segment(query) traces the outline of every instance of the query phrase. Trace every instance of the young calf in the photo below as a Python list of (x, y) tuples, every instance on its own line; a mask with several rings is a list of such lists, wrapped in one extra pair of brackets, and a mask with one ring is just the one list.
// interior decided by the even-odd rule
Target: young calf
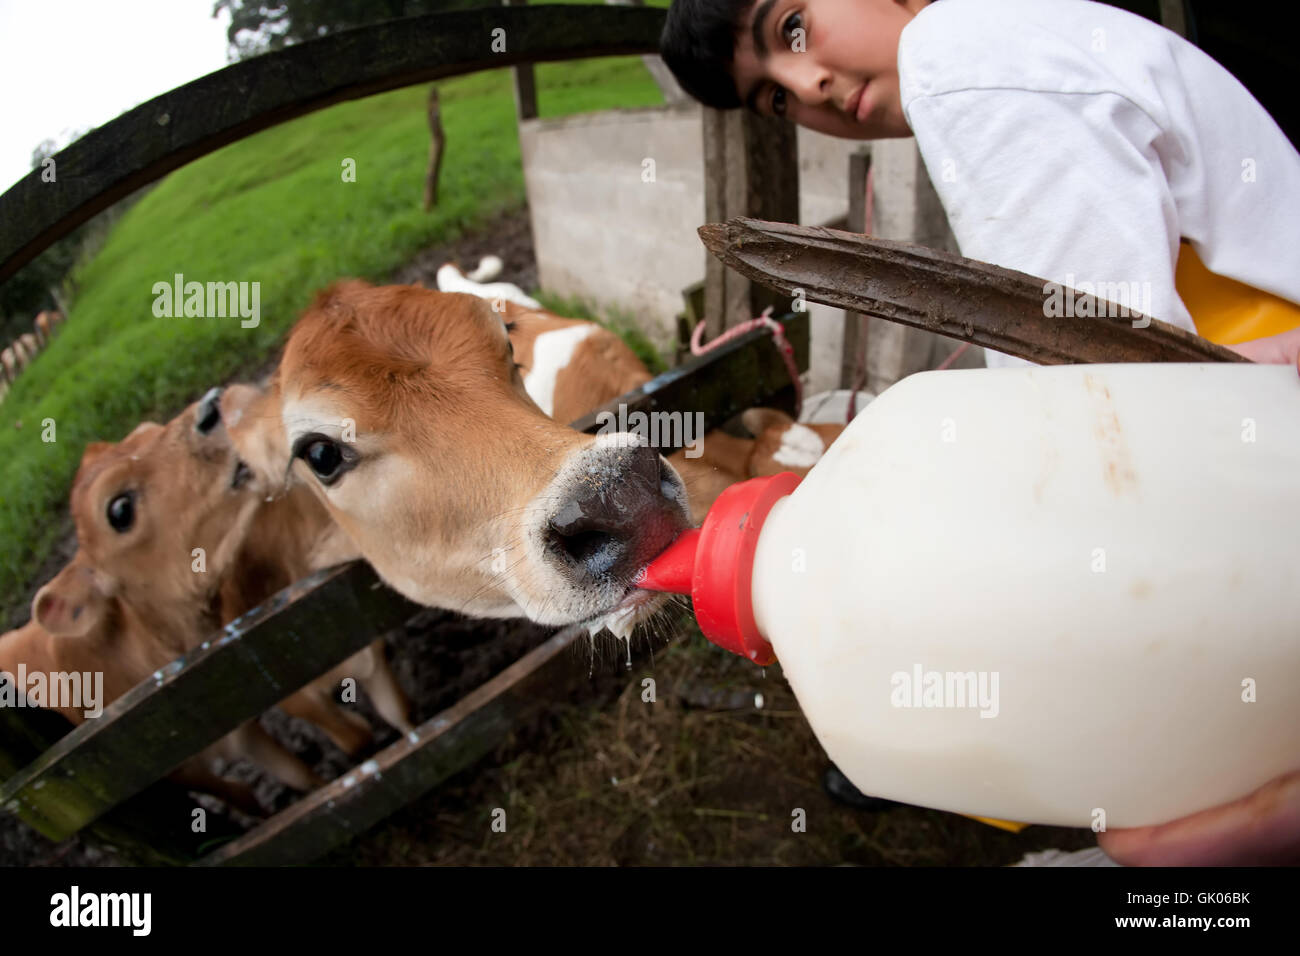
[[(230, 567), (263, 494), (229, 442), (212, 394), (166, 425), (143, 423), (121, 442), (89, 444), (73, 484), (71, 506), (80, 546), (72, 561), (36, 594), (29, 624), (0, 638), (0, 669), (13, 675), (22, 663), (29, 673), (102, 673), (104, 705), (113, 701), (210, 635), (218, 622), (217, 600), (220, 581)], [(283, 749), (251, 720), (185, 764), (171, 776), (189, 787), (213, 793), (251, 814), (261, 811), (249, 788), (217, 776), (213, 760), (250, 759), (296, 790), (308, 790), (321, 782), (303, 763)], [(84, 708), (52, 700), (54, 707), (76, 725), (85, 719)]]
[(271, 386), (245, 412), (232, 437), (251, 466), (270, 478), (289, 475), (312, 490), (357, 549), (392, 587), (418, 603), (489, 617), (526, 616), (542, 624), (582, 623), (624, 630), (663, 601), (632, 586), (638, 572), (689, 524), (683, 483), (670, 465), (637, 437), (621, 433), (594, 437), (575, 432), (545, 415), (526, 392), (503, 318), (478, 296), (346, 281), (322, 292), (293, 329)]

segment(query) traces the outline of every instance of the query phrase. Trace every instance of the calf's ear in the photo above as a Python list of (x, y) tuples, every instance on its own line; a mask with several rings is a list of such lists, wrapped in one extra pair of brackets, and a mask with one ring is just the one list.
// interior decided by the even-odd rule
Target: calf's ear
[(83, 451), (83, 455), (78, 468), (78, 477), (88, 473), (102, 456), (116, 447), (117, 443), (102, 441), (88, 442)]
[(59, 637), (81, 637), (88, 633), (104, 616), (106, 605), (105, 597), (96, 586), (94, 571), (88, 566), (75, 560), (36, 593), (32, 607), (32, 618), (49, 633)]

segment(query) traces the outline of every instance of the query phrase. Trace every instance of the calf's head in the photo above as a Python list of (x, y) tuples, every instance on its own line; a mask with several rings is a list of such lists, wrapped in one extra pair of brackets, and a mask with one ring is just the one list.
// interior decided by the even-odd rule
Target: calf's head
[(265, 392), (227, 390), (227, 412), (234, 441), (266, 483), (290, 479), (309, 484), (360, 552), (392, 587), (419, 603), (481, 616), (526, 616), (541, 623), (624, 626), (658, 601), (631, 585), (638, 571), (688, 525), (686, 498), (680, 478), (667, 462), (632, 434), (585, 436), (554, 422), (529, 399), (514, 361), (506, 325), (488, 301), (469, 294), (435, 292), (415, 287), (375, 287), (349, 280), (323, 292), (291, 331), (278, 371)]
[(119, 443), (88, 444), (73, 485), (70, 504), (78, 536), (78, 552), (66, 568), (36, 594), (32, 617), (53, 634), (71, 636), (85, 634), (114, 615), (130, 614), (181, 649), (211, 623), (209, 605), (260, 500), (252, 482), (253, 474), (237, 456), (221, 421), (219, 393), (215, 389), (166, 425), (143, 423)]

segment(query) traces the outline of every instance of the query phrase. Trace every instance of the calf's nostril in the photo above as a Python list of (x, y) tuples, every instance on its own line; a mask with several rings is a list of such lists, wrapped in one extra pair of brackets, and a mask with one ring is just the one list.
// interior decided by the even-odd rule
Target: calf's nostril
[(667, 462), (649, 447), (606, 452), (573, 487), (570, 496), (551, 516), (545, 528), (547, 549), (563, 563), (576, 582), (589, 583), (616, 581), (629, 583), (642, 566), (665, 548), (687, 523), (680, 478)]
[(613, 568), (622, 552), (622, 544), (618, 538), (605, 531), (594, 529), (574, 531), (566, 533), (551, 525), (550, 536), (552, 546), (563, 554), (571, 563), (585, 568), (591, 574), (598, 575), (607, 573)]
[(549, 520), (547, 530), (548, 545), (570, 565), (591, 576), (605, 576), (616, 572), (632, 532), (626, 510), (616, 496), (603, 495), (589, 490), (586, 494), (566, 502)]

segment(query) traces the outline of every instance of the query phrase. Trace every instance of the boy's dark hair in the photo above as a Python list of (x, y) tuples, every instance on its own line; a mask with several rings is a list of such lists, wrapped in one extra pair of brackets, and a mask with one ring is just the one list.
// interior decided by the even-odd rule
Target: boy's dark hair
[(685, 91), (705, 105), (719, 109), (734, 109), (743, 105), (730, 70), (734, 60), (737, 30), (746, 13), (759, 0), (673, 0), (660, 40), (660, 55)]

